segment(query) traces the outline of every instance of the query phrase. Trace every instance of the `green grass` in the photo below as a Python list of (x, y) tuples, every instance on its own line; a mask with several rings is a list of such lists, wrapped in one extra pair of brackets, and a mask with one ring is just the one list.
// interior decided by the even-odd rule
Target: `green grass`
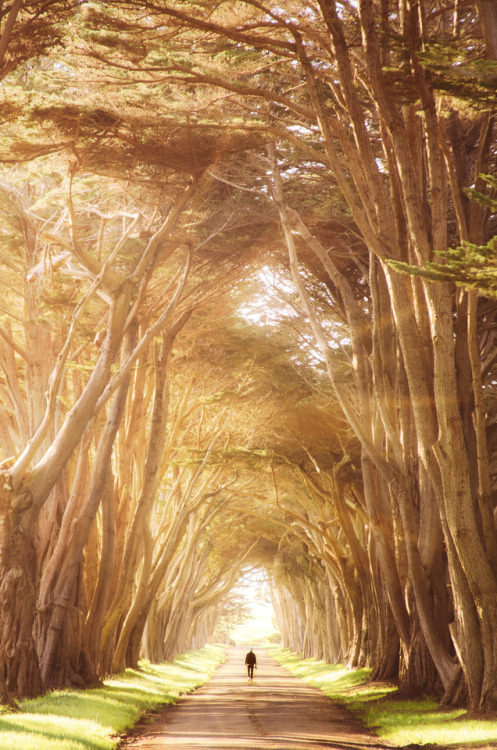
[(122, 673), (105, 680), (102, 686), (94, 689), (53, 691), (37, 699), (22, 701), (20, 713), (5, 712), (0, 715), (0, 750), (111, 750), (116, 747), (122, 735), (138, 721), (144, 713), (161, 705), (175, 702), (179, 696), (205, 683), (224, 658), (224, 648), (217, 646), (210, 646), (178, 656), (173, 662), (154, 665), (144, 661), (138, 670), (129, 669)]
[(268, 652), (292, 673), (318, 688), (329, 697), (338, 701), (349, 709), (383, 740), (394, 746), (401, 746), (413, 744), (425, 745), (434, 744), (451, 748), (497, 748), (497, 719), (481, 719), (467, 718), (465, 710), (439, 710), (435, 699), (427, 697), (417, 700), (403, 700), (396, 696), (397, 688), (394, 684), (368, 682), (370, 670), (363, 669), (350, 670), (341, 665), (332, 665), (312, 659), (303, 659), (287, 650), (272, 647)]

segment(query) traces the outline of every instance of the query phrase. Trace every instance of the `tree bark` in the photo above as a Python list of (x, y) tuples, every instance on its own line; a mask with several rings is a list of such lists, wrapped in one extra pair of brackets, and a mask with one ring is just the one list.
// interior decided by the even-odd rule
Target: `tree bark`
[(12, 705), (13, 698), (20, 696), (35, 696), (42, 691), (42, 683), (32, 631), (36, 600), (37, 575), (35, 550), (32, 543), (29, 529), (32, 519), (23, 508), (23, 500), (29, 508), (30, 497), (16, 496), (16, 502), (12, 503), (12, 493), (8, 487), (9, 477), (8, 473), (2, 473), (0, 492), (0, 608), (1, 615), (0, 628), (0, 671), (2, 678), (0, 701)]

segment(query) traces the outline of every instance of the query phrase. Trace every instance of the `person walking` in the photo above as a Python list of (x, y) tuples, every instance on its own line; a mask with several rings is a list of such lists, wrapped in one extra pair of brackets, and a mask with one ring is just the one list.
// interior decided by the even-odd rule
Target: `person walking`
[(253, 681), (254, 668), (257, 668), (257, 660), (255, 654), (252, 649), (246, 654), (245, 663), (247, 667), (248, 675), (248, 681)]

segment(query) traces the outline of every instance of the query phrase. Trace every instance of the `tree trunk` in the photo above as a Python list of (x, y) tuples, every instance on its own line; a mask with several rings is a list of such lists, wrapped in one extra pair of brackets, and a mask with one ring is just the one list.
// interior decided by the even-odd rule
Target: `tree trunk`
[(477, 5), (481, 21), (484, 39), (488, 58), (492, 60), (497, 60), (497, 8), (493, 0), (477, 0)]
[(36, 600), (37, 581), (36, 554), (26, 526), (32, 523), (31, 518), (22, 512), (23, 497), (14, 496), (8, 487), (9, 475), (2, 472), (0, 476), (0, 610), (1, 614), (0, 629), (0, 673), (2, 677), (0, 702), (12, 705), (13, 697), (20, 696), (30, 697), (39, 694), (43, 690), (37, 654), (33, 637), (33, 625)]

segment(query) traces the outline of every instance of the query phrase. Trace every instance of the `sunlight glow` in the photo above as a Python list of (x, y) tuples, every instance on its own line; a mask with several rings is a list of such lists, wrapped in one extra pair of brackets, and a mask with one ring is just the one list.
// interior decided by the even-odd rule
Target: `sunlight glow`
[(247, 621), (231, 630), (231, 637), (237, 644), (250, 646), (256, 644), (265, 644), (268, 638), (277, 632), (277, 627), (264, 572), (258, 571), (250, 571), (239, 580), (234, 590), (244, 597), (251, 610), (251, 616)]

